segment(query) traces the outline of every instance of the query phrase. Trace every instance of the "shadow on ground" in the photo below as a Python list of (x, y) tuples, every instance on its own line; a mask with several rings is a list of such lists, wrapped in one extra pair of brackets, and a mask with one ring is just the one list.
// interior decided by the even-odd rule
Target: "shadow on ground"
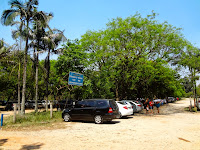
[[(85, 121), (75, 120), (71, 121), (73, 122), (82, 123), (86, 123), (95, 124), (94, 121)], [(106, 121), (101, 124), (116, 124), (121, 122), (119, 121), (111, 120), (113, 121)]]
[(24, 144), (20, 150), (34, 150), (32, 149), (36, 150), (34, 149), (40, 149), (42, 145), (43, 147), (44, 144), (43, 143), (37, 144), (39, 143), (34, 143), (36, 144), (25, 145)]
[(9, 140), (7, 139), (0, 139), (0, 146), (3, 146), (4, 144), (5, 143)]

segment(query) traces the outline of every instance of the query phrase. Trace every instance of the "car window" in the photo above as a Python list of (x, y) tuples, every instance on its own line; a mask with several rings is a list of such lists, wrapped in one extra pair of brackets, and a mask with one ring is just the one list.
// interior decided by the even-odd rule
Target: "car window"
[(109, 100), (109, 101), (111, 108), (116, 109), (117, 109), (118, 106), (117, 105), (115, 101), (113, 100)]
[(130, 101), (131, 105), (135, 105), (132, 101), (131, 103)]
[(75, 106), (77, 108), (82, 108), (86, 106), (86, 101), (78, 101)]
[(108, 101), (99, 101), (98, 99), (97, 103), (97, 107), (106, 107), (108, 105), (107, 102)]
[(86, 107), (95, 107), (95, 101), (91, 100), (85, 102), (88, 102), (86, 103)]
[(124, 105), (124, 102), (120, 102), (118, 101), (117, 103)]

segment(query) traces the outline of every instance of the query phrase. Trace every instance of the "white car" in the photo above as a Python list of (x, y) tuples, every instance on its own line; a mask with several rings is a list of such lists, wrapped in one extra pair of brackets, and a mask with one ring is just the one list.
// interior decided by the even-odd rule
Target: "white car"
[(119, 109), (120, 114), (120, 118), (124, 116), (128, 116), (133, 114), (133, 110), (132, 106), (124, 103), (125, 102), (120, 101), (116, 101), (117, 104)]

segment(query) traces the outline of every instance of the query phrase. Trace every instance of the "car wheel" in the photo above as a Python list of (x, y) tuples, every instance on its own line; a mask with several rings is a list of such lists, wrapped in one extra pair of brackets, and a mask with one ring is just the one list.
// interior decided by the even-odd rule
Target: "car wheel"
[(69, 114), (67, 113), (65, 113), (63, 118), (65, 122), (69, 122), (71, 118)]
[(94, 118), (95, 123), (98, 124), (99, 124), (103, 123), (103, 119), (101, 115), (96, 115)]

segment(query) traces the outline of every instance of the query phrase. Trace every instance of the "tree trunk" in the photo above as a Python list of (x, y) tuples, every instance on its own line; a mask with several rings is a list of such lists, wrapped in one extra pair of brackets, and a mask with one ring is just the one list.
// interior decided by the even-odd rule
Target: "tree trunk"
[(194, 107), (196, 107), (195, 98), (196, 100), (196, 77), (195, 79), (196, 73), (194, 68), (194, 82), (193, 80), (194, 84)]
[(49, 80), (50, 66), (50, 50), (49, 48), (46, 62), (46, 74), (47, 72), (46, 79), (46, 111), (48, 111), (48, 94), (49, 94), (48, 90)]
[(116, 84), (116, 101), (119, 101), (119, 94), (117, 82)]
[(20, 114), (20, 69), (21, 71), (20, 67), (21, 69), (20, 61), (19, 59), (19, 63), (18, 76), (18, 114)]
[(36, 79), (35, 86), (35, 91), (36, 89), (35, 94), (35, 112), (38, 112), (38, 53), (36, 53), (35, 56), (35, 68), (36, 66), (35, 70), (36, 68), (35, 72), (36, 70), (35, 77), (35, 81)]
[[(23, 76), (23, 82), (22, 93), (22, 97), (21, 110), (21, 114), (24, 115), (25, 113), (25, 101), (26, 87), (26, 80), (27, 74), (26, 76), (27, 70), (27, 60), (28, 46), (28, 35), (26, 38), (25, 52), (23, 53), (25, 53), (24, 56), (24, 61)], [(27, 20), (27, 26), (26, 27), (28, 31), (29, 22)]]

